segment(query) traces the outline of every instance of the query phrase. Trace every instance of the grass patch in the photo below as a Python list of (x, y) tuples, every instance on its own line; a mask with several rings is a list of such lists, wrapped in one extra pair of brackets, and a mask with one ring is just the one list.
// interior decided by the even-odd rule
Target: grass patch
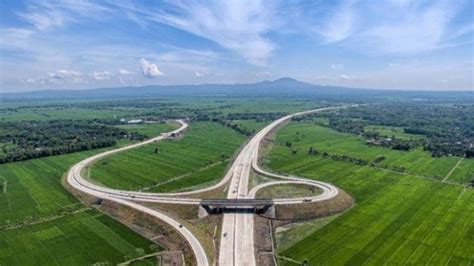
[(253, 171), (251, 171), (249, 181), (249, 190), (250, 190), (254, 187), (261, 184), (273, 181), (277, 180), (276, 179), (261, 175), (258, 174)]
[(256, 197), (259, 198), (289, 198), (306, 197), (310, 197), (318, 195), (322, 193), (322, 189), (315, 187), (302, 184), (283, 184), (279, 185), (276, 185), (263, 188), (257, 192)]

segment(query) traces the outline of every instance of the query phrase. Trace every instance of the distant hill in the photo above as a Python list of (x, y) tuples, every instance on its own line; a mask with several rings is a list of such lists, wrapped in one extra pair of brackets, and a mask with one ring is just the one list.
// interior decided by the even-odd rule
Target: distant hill
[[(440, 92), (422, 92), (396, 91), (350, 88), (344, 87), (317, 85), (303, 82), (290, 78), (283, 78), (272, 81), (265, 81), (248, 84), (212, 84), (190, 85), (157, 85), (137, 87), (125, 87), (103, 88), (80, 90), (49, 90), (14, 93), (4, 93), (0, 94), (0, 99), (5, 101), (24, 100), (69, 99), (118, 98), (133, 98), (156, 97), (183, 96), (274, 96), (279, 96), (292, 97), (303, 96), (314, 97), (343, 98), (357, 96), (376, 97), (386, 97), (387, 95), (397, 97), (430, 97), (434, 95), (438, 95)], [(465, 94), (474, 99), (473, 93), (467, 92), (455, 92), (456, 96)], [(442, 92), (444, 94), (449, 97), (453, 96), (453, 92)]]

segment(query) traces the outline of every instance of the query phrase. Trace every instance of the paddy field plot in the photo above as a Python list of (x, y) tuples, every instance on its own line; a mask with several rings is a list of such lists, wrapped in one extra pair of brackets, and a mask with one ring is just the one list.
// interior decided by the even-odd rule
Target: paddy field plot
[(0, 265), (88, 265), (96, 263), (116, 264), (127, 260), (155, 252), (158, 247), (148, 240), (135, 233), (125, 226), (103, 214), (92, 209), (56, 219), (32, 225), (27, 225), (14, 229), (0, 230)]
[(462, 159), (462, 161), (457, 165), (453, 171), (449, 176), (447, 180), (450, 181), (459, 183), (464, 184), (466, 184), (470, 182), (474, 179), (474, 162), (473, 164), (474, 159)]
[(73, 164), (100, 151), (99, 149), (89, 151), (4, 164), (0, 165), (0, 175), (7, 183), (7, 189), (0, 191), (0, 265), (27, 265), (38, 264), (49, 265), (92, 264), (100, 262), (105, 262), (114, 264), (146, 254), (152, 253), (150, 249), (151, 242), (112, 219), (95, 210), (89, 208), (83, 205), (61, 186), (61, 177)]
[[(385, 263), (390, 264), (459, 264), (472, 265), (474, 261), (474, 190), (460, 185), (455, 185), (422, 178), (417, 175), (431, 176), (436, 173), (443, 177), (460, 158), (433, 158), (419, 150), (403, 153), (382, 148), (366, 146), (358, 137), (340, 133), (308, 123), (300, 123), (292, 122), (277, 133), (276, 141), (266, 159), (266, 167), (278, 171), (332, 183), (342, 188), (353, 196), (356, 203), (354, 207), (296, 243), (285, 247), (279, 252), (281, 265), (289, 265), (307, 260), (312, 265), (330, 265), (339, 264), (357, 265), (361, 264), (378, 265)], [(334, 160), (317, 155), (309, 155), (308, 150), (310, 146), (322, 151), (360, 157), (370, 160), (382, 155), (387, 157), (385, 164), (401, 164), (416, 175), (410, 175), (387, 171), (377, 167), (363, 166), (348, 162)], [(290, 149), (285, 145), (287, 141), (293, 142)]]
[(0, 165), (0, 177), (7, 182), (7, 186), (6, 191), (0, 191), (0, 225), (14, 224), (26, 220), (34, 220), (59, 214), (66, 208), (80, 207), (76, 198), (66, 191), (61, 184), (61, 178), (73, 164), (98, 152), (98, 150), (92, 150), (83, 152), (73, 153), (65, 155), (53, 156), (30, 160), (3, 164)]
[(90, 168), (90, 178), (109, 187), (123, 189), (137, 190), (141, 189), (149, 191), (162, 192), (180, 190), (197, 185), (218, 180), (224, 175), (226, 168), (232, 157), (245, 140), (245, 136), (229, 128), (213, 122), (195, 122), (190, 125), (180, 139), (166, 140), (110, 156), (94, 163)]

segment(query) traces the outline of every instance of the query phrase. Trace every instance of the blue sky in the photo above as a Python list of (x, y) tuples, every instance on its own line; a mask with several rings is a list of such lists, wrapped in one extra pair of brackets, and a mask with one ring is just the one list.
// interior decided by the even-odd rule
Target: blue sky
[(51, 0), (33, 1), (3, 0), (0, 4), (0, 85), (2, 91), (25, 91), (47, 89), (71, 89), (158, 84), (244, 83), (285, 77), (291, 77), (312, 83), (371, 88), (392, 89), (448, 90), (474, 90), (474, 1), (450, 0), (325, 1), (287, 0), (274, 1), (244, 0), (214, 1), (115, 1)]

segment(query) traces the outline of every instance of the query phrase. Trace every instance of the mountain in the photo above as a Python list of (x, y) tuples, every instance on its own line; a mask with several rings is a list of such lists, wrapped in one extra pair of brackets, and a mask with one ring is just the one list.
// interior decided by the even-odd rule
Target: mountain
[[(190, 85), (157, 85), (137, 87), (126, 87), (104, 88), (81, 90), (49, 90), (14, 93), (0, 93), (0, 99), (3, 101), (30, 100), (65, 99), (119, 98), (133, 98), (156, 97), (183, 96), (235, 96), (239, 97), (248, 96), (278, 96), (293, 97), (302, 96), (306, 97), (349, 98), (356, 96), (370, 97), (374, 98), (390, 95), (407, 95), (410, 97), (426, 97), (432, 94), (439, 94), (439, 92), (420, 92), (394, 91), (367, 89), (361, 89), (332, 86), (316, 85), (299, 81), (291, 78), (281, 78), (273, 81), (265, 81), (248, 84), (212, 84)], [(472, 100), (472, 93), (468, 95)]]

